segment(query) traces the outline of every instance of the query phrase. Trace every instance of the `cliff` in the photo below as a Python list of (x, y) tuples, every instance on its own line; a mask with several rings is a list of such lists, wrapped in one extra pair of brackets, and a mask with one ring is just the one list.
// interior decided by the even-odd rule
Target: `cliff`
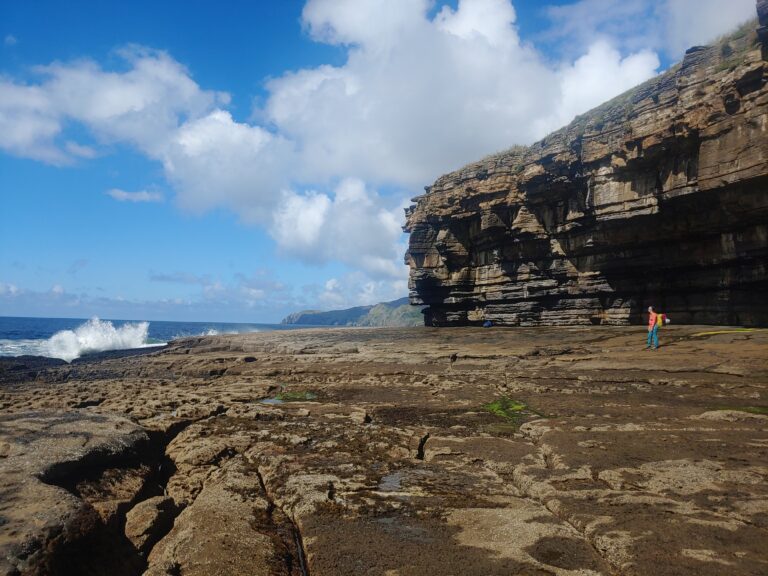
[(518, 147), (482, 160), (439, 178), (406, 212), (406, 231), (411, 233), (406, 262), (410, 268), (410, 303), (426, 305), (425, 318), (427, 325), (473, 324), (487, 320), (506, 325), (574, 324), (625, 324), (639, 321), (648, 304), (666, 312), (677, 322), (749, 325), (768, 325), (768, 127), (767, 50), (768, 0), (758, 0), (759, 23), (752, 22), (711, 46), (689, 48), (681, 64), (582, 116), (530, 147)]
[(282, 324), (317, 326), (367, 326), (371, 327), (380, 326), (394, 327), (401, 326), (417, 326), (422, 324), (423, 320), (421, 312), (409, 305), (407, 297), (389, 302), (385, 302), (374, 305), (353, 307), (348, 309), (329, 311), (317, 311), (311, 310), (292, 313), (282, 320)]

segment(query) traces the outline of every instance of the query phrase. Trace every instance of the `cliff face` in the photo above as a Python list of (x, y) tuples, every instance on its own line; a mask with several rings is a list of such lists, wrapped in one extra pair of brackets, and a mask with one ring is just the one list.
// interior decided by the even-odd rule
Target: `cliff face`
[(638, 321), (648, 304), (666, 312), (678, 323), (768, 324), (768, 66), (766, 62), (768, 0), (758, 0), (759, 24), (752, 22), (727, 39), (710, 46), (690, 48), (680, 65), (582, 116), (529, 148), (514, 148), (441, 177), (407, 210), (406, 231), (411, 233), (406, 262), (410, 267), (410, 303), (427, 305), (425, 320), (428, 325), (472, 324), (487, 320), (506, 325), (568, 324), (623, 324)]

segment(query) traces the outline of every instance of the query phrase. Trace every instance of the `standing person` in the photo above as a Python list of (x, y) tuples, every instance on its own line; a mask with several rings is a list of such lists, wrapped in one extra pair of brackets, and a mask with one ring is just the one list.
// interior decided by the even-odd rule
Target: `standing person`
[[(658, 338), (658, 314), (654, 310), (653, 306), (649, 306), (648, 309), (649, 316), (648, 327), (648, 332), (646, 350), (651, 349), (657, 349), (659, 345)], [(653, 341), (653, 347), (651, 346)]]

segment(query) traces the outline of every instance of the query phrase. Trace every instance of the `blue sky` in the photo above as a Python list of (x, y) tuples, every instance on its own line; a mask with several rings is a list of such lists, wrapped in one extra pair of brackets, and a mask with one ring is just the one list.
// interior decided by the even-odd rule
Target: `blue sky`
[(755, 13), (753, 0), (589, 0), (552, 2), (496, 0), (332, 0), (240, 2), (55, 2), (0, 2), (0, 315), (273, 322), (300, 308), (336, 308), (397, 298), (407, 294), (407, 269), (402, 262), (407, 239), (400, 231), (404, 206), (440, 174), (513, 144), (533, 142), (588, 109), (654, 75), (679, 58), (685, 48), (726, 32)]

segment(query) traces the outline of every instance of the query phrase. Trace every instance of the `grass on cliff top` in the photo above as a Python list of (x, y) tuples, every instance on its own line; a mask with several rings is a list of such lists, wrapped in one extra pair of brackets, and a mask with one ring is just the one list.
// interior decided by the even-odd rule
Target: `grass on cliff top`
[(529, 146), (519, 145), (514, 145), (506, 149), (489, 154), (472, 164), (483, 164), (498, 160), (507, 156), (513, 156), (522, 159), (529, 149)]

